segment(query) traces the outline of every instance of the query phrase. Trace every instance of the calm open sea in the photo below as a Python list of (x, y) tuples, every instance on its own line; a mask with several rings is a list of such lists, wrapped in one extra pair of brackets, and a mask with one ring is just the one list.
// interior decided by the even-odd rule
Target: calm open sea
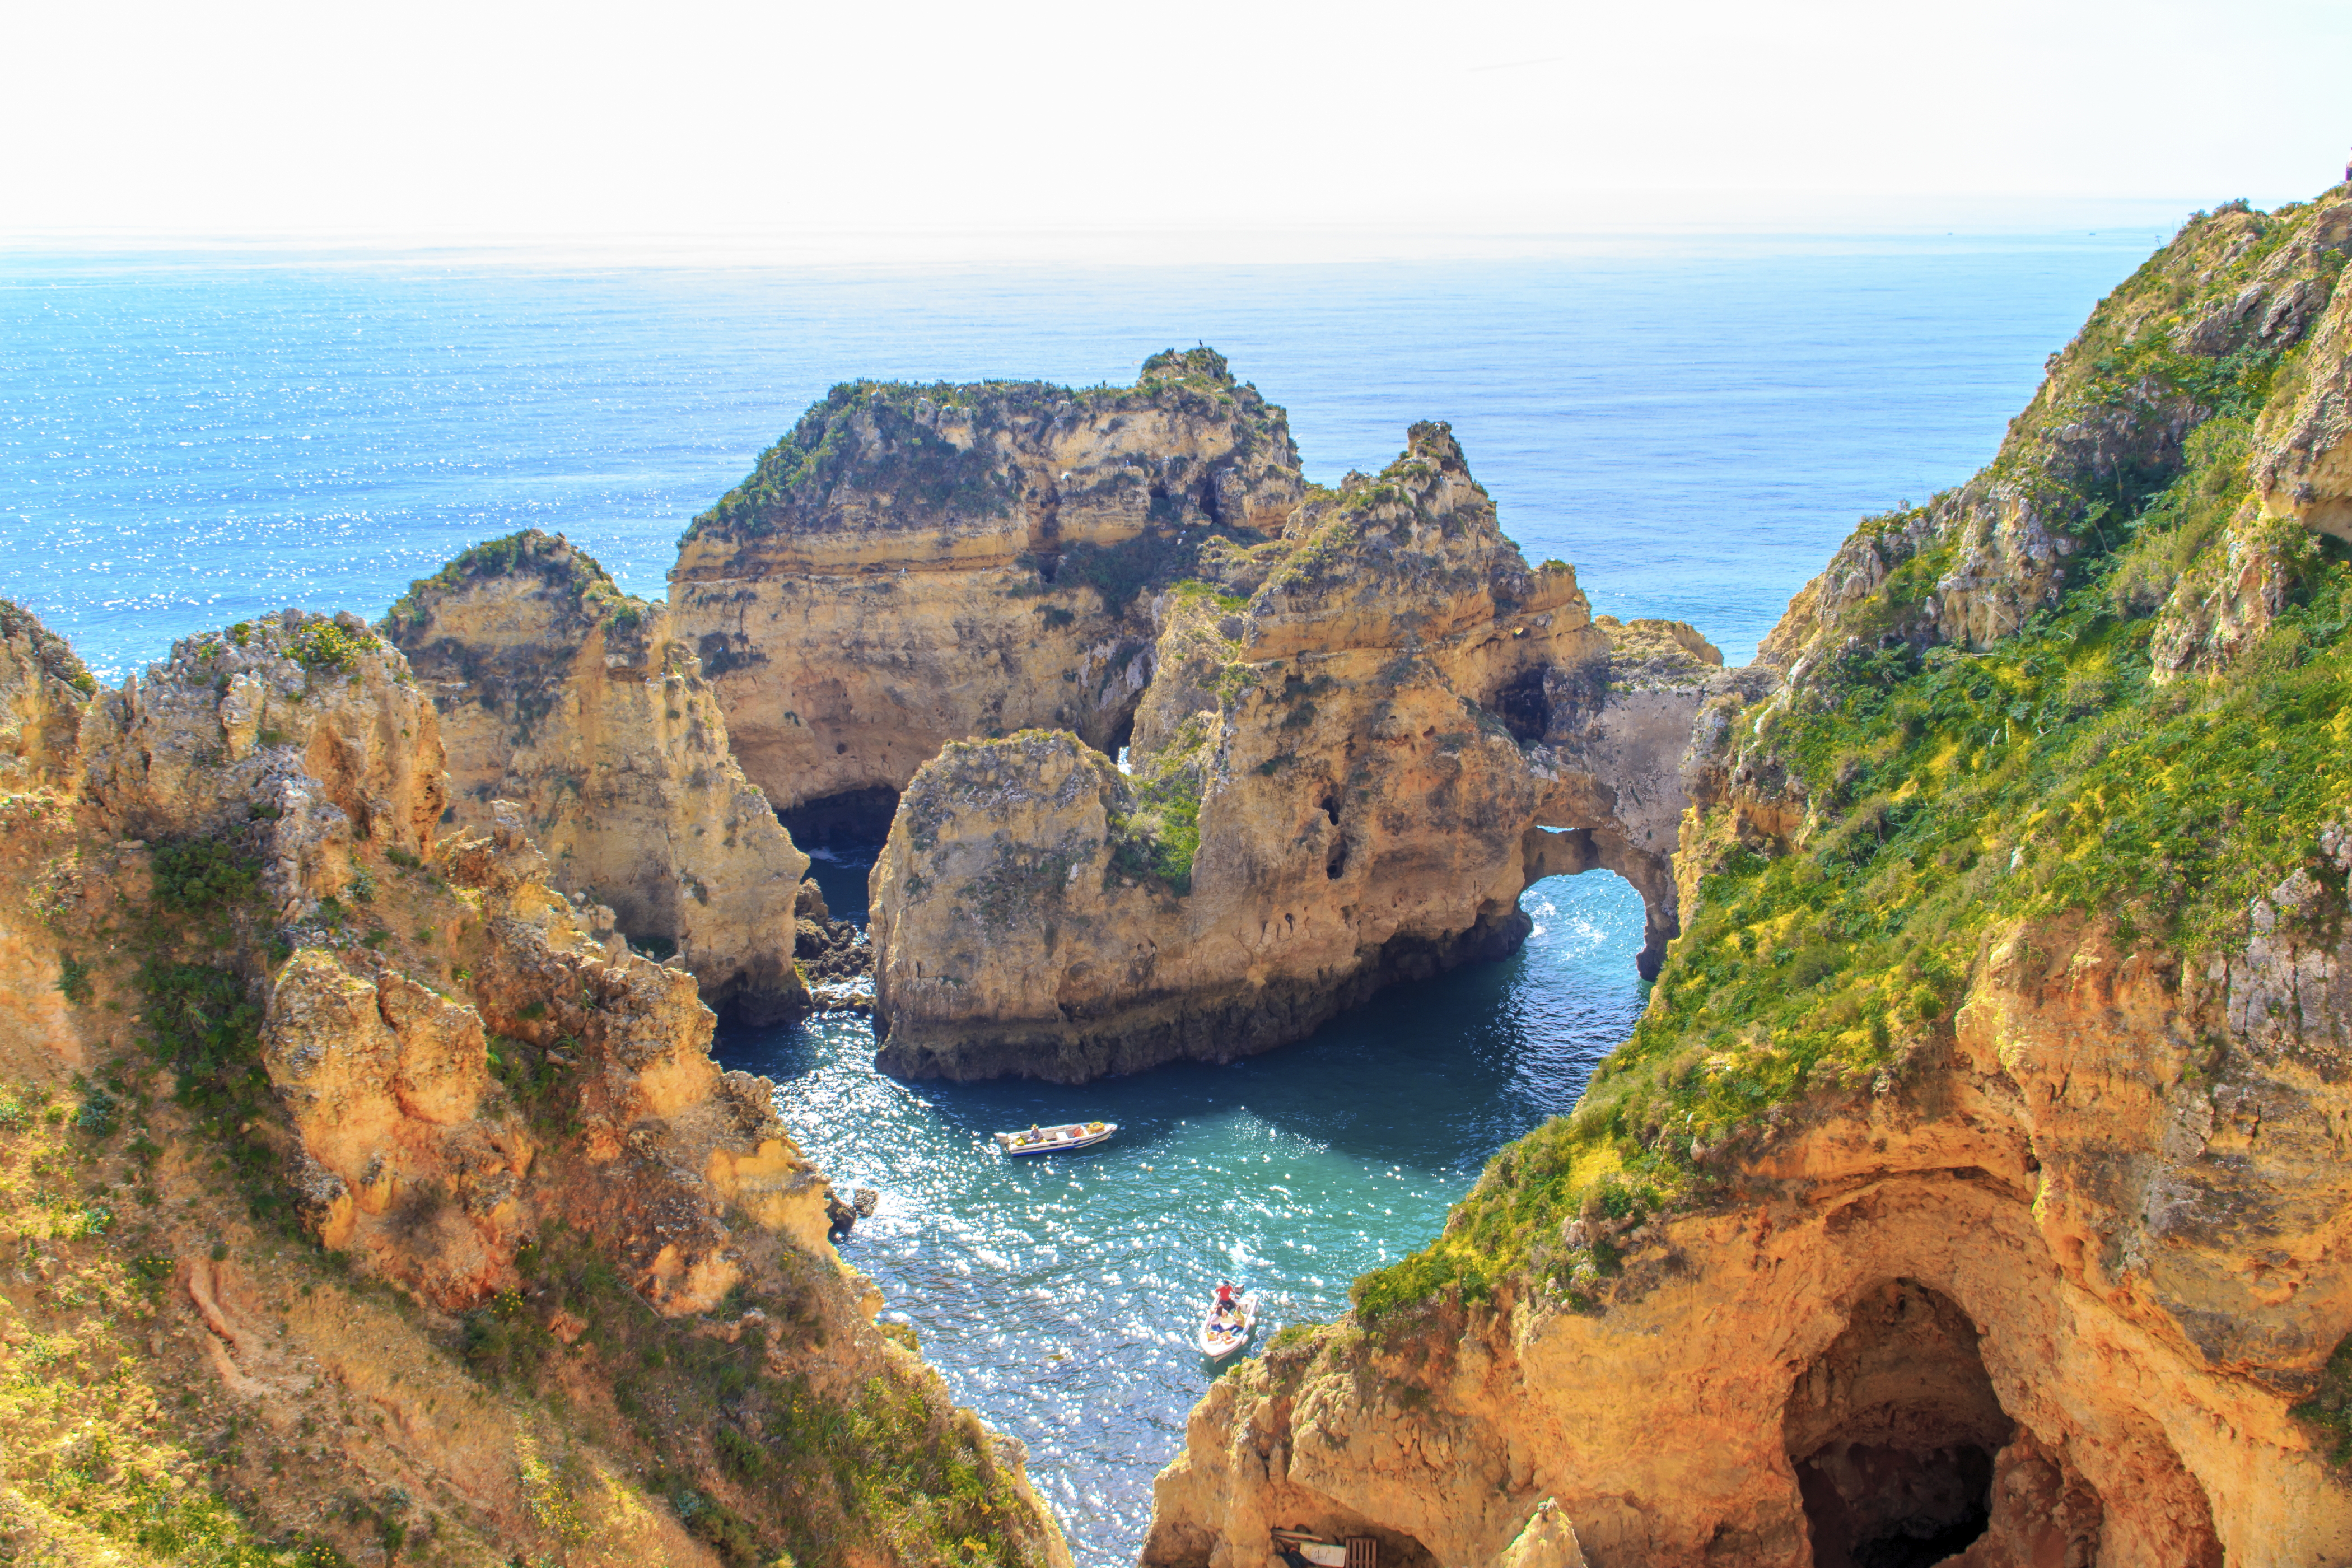
[[(468, 542), (530, 525), (570, 534), (637, 593), (659, 595), (677, 535), (830, 384), (853, 376), (1125, 381), (1153, 349), (1207, 341), (1289, 413), (1310, 475), (1326, 482), (1394, 457), (1412, 419), (1447, 418), (1528, 555), (1573, 561), (1597, 612), (1688, 618), (1741, 661), (1858, 516), (1957, 482), (1981, 462), (2089, 306), (2163, 237), (2143, 231), (1998, 237), (1616, 241), (1548, 262), (871, 273), (596, 267), (496, 258), (0, 256), (0, 593), (38, 612), (110, 679), (163, 655), (173, 638), (289, 604), (374, 613)], [(1188, 1344), (1199, 1298), (1220, 1277), (1259, 1289), (1273, 1324), (1336, 1313), (1351, 1277), (1422, 1244), (1496, 1146), (1564, 1108), (1639, 1010), (1639, 899), (1605, 874), (1530, 889), (1536, 932), (1517, 958), (1393, 993), (1302, 1045), (1227, 1068), (1175, 1068), (1093, 1088), (902, 1086), (874, 1075), (862, 1026), (721, 1031), (722, 1057), (777, 1079), (783, 1114), (840, 1184), (880, 1188), (882, 1209), (848, 1244), (961, 1397), (1024, 1441), (1087, 1568), (1132, 1560), (1149, 1512), (1150, 1476), (1173, 1455), (1207, 1373)], [(1121, 1137), (1095, 1156), (1011, 1168), (984, 1145), (992, 1129), (1082, 1116), (1118, 1120)], [(863, 910), (863, 865), (820, 861), (835, 909)]]

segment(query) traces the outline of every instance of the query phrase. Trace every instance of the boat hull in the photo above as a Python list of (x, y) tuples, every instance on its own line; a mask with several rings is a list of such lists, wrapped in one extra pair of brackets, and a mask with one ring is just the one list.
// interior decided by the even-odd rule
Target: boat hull
[(1087, 1125), (1066, 1129), (1051, 1129), (1043, 1140), (1026, 1141), (1022, 1133), (999, 1132), (992, 1135), (1000, 1147), (1012, 1157), (1072, 1152), (1097, 1146), (1110, 1139), (1118, 1130), (1117, 1124), (1105, 1124), (1098, 1129)]
[(1230, 1357), (1248, 1344), (1254, 1333), (1257, 1302), (1256, 1295), (1244, 1296), (1240, 1304), (1239, 1332), (1231, 1334), (1220, 1334), (1215, 1331), (1216, 1316), (1213, 1303), (1196, 1331), (1196, 1346), (1204, 1358), (1213, 1363)]

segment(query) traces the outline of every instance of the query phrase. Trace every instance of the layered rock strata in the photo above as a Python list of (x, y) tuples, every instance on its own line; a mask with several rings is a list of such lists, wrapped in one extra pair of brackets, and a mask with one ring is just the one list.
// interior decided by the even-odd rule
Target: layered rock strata
[(949, 742), (1043, 727), (1067, 729), (1115, 750), (1150, 674), (1149, 588), (1189, 575), (1204, 549), (1243, 550), (1279, 529), (1304, 492), (1285, 415), (1232, 375), (1213, 350), (1154, 354), (1133, 387), (1077, 390), (1023, 382), (920, 386), (857, 382), (837, 387), (685, 537), (671, 584), (676, 634), (701, 655), (744, 771), (788, 816), (813, 802), (866, 795), (887, 820), (889, 797)]
[(2342, 1131), (2352, 1112), (2352, 792), (2340, 718), (2352, 703), (2352, 569), (2323, 544), (2352, 201), (2343, 190), (2270, 215), (2234, 205), (2200, 217), (2097, 310), (1985, 474), (1921, 511), (1866, 521), (1768, 639), (1771, 689), (1714, 693), (1699, 715), (1677, 863), (1684, 921), (1642, 1022), (1576, 1111), (1501, 1152), (1429, 1248), (1358, 1282), (1355, 1311), (1330, 1328), (1290, 1331), (1195, 1408), (1183, 1455), (1161, 1475), (1146, 1564), (1255, 1563), (1274, 1524), (1374, 1537), (1404, 1563), (1510, 1561), (1548, 1503), (1546, 1538), (1597, 1564), (2069, 1564), (2352, 1563), (2352, 1293), (2332, 1263), (2352, 1241)]
[[(29, 1266), (0, 1281), (0, 1372), (20, 1394), (0, 1415), (0, 1541), (59, 1561), (159, 1562), (193, 1551), (236, 1561), (556, 1558), (580, 1563), (922, 1563), (972, 1550), (1043, 1568), (1069, 1559), (1013, 1447), (986, 1434), (899, 1340), (873, 1326), (879, 1296), (827, 1243), (831, 1192), (774, 1116), (772, 1085), (716, 1068), (694, 977), (630, 952), (606, 910), (555, 889), (519, 805), (494, 804), (491, 833), (439, 833), (446, 795), (437, 715), (398, 652), (356, 620), (286, 613), (175, 645), (170, 660), (85, 703), (37, 625), (0, 624), (0, 670), (46, 669), (15, 714), (44, 736), (52, 786), (0, 802), (0, 960), (24, 971), (24, 995), (0, 1010), (0, 1233)], [(852, 1500), (836, 1484), (842, 1464), (877, 1478)]]
[(706, 1002), (764, 1022), (804, 1011), (810, 999), (793, 962), (795, 898), (809, 864), (732, 756), (727, 725), (693, 651), (671, 635), (668, 609), (622, 595), (598, 563), (561, 539), (533, 530), (473, 548), (394, 605), (382, 629), (404, 652), (439, 714), (457, 823), (488, 831), (499, 799), (520, 804), (555, 885), (608, 905), (634, 943), (693, 973)]
[(1390, 469), (1308, 500), (1271, 549), (1233, 553), (1154, 602), (1159, 637), (1135, 730), (1131, 776), (1076, 733), (1040, 731), (950, 744), (908, 784), (872, 881), (877, 1015), (889, 1031), (878, 1061), (894, 1073), (966, 1078), (1016, 1072), (1072, 1081), (1181, 1058), (1223, 1060), (1298, 1037), (1384, 984), (1511, 952), (1528, 927), (1517, 899), (1533, 879), (1608, 866), (1636, 884), (1651, 906), (1651, 965), (1675, 927), (1670, 858), (1683, 797), (1677, 771), (1695, 712), (1719, 675), (1719, 656), (1686, 627), (1595, 626), (1568, 566), (1527, 567), (1444, 426), (1421, 425)]

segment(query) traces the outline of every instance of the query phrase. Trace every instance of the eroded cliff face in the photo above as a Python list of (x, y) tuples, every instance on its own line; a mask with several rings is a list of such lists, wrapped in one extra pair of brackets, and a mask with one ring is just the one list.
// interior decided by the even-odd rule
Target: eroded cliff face
[(1675, 930), (1670, 856), (1683, 801), (1678, 770), (1693, 715), (1718, 676), (1719, 656), (1685, 626), (1596, 627), (1567, 566), (1527, 567), (1444, 426), (1424, 425), (1390, 469), (1306, 502), (1273, 547), (1202, 563), (1210, 574), (1155, 600), (1160, 636), (1136, 726), (1132, 777), (1076, 734), (1042, 731), (951, 744), (908, 784), (872, 881), (877, 1013), (889, 1030), (878, 1061), (892, 1072), (967, 1078), (1016, 1072), (1072, 1081), (1181, 1058), (1223, 1060), (1296, 1038), (1388, 982), (1510, 952), (1528, 928), (1517, 899), (1533, 879), (1606, 866), (1629, 877), (1650, 900), (1654, 949)]
[(16, 795), (66, 784), (77, 757), (81, 714), (96, 682), (68, 646), (15, 604), (0, 599), (0, 786)]
[(71, 892), (72, 789), (79, 764), (79, 738), (84, 710), (96, 683), (67, 645), (20, 607), (0, 599), (0, 880), (22, 895), (0, 900), (0, 1073), (14, 1077), (59, 1061), (76, 1068), (85, 1064), (82, 1050), (68, 1019), (63, 952), (44, 922), (48, 911)]
[(793, 966), (794, 896), (809, 864), (732, 757), (727, 726), (694, 653), (670, 635), (668, 610), (621, 595), (600, 565), (560, 539), (532, 531), (472, 548), (436, 577), (418, 583), (383, 621), (383, 634), (404, 651), (438, 712), (457, 822), (487, 831), (499, 799), (523, 806), (530, 837), (548, 857), (551, 883), (609, 906), (634, 943), (693, 973), (706, 1002), (765, 1022), (806, 1010), (808, 991)]
[(676, 633), (702, 657), (743, 769), (786, 814), (813, 801), (898, 790), (949, 742), (1041, 727), (1073, 730), (1098, 748), (1116, 748), (1150, 672), (1150, 590), (1191, 575), (1203, 552), (1242, 550), (1278, 530), (1304, 492), (1285, 414), (1233, 377), (1213, 350), (1153, 355), (1134, 387), (1075, 390), (1036, 384), (912, 386), (857, 382), (836, 388), (686, 536), (671, 584)]
[[(1731, 1161), (1704, 1213), (1571, 1219), (1575, 1241), (1611, 1247), (1612, 1278), (1570, 1287), (1538, 1279), (1371, 1333), (1345, 1329), (1307, 1338), (1221, 1384), (1192, 1415), (1184, 1455), (1161, 1477), (1147, 1564), (1253, 1563), (1272, 1524), (1386, 1534), (1407, 1562), (1484, 1562), (1509, 1541), (1538, 1500), (1556, 1499), (1594, 1564), (1847, 1564), (1869, 1543), (1909, 1540), (1918, 1560), (1994, 1565), (2352, 1562), (2352, 1492), (2291, 1407), (2308, 1392), (2352, 1315), (2352, 1294), (2325, 1262), (2347, 1244), (2347, 1190), (2337, 1131), (2348, 1109), (2346, 948), (2263, 944), (2225, 962), (2225, 979), (2183, 973), (2159, 950), (2119, 947), (2109, 931), (2074, 923), (2006, 932), (1959, 1012), (1951, 1046), (1912, 1058), (1897, 1082), (1824, 1098), (1765, 1149)], [(2294, 990), (2298, 966), (2332, 981)]]
[[(32, 973), (0, 1021), (0, 1238), (26, 1265), (0, 1282), (0, 1363), (13, 1394), (0, 1417), (0, 1539), (42, 1561), (306, 1563), (429, 1554), (458, 1562), (548, 1556), (585, 1563), (924, 1563), (976, 1543), (1001, 1563), (1069, 1560), (1012, 1446), (988, 1435), (905, 1345), (873, 1325), (879, 1295), (826, 1242), (826, 1186), (775, 1118), (771, 1085), (716, 1068), (694, 977), (629, 952), (605, 910), (555, 890), (518, 805), (494, 806), (491, 833), (437, 836), (446, 796), (436, 715), (398, 653), (358, 622), (289, 614), (177, 644), (171, 660), (87, 705), (62, 785), (0, 804), (0, 958)], [(0, 669), (38, 661), (43, 645), (24, 627), (1, 626)]]
[(286, 915), (304, 900), (340, 893), (350, 880), (352, 846), (362, 841), (414, 857), (429, 845), (447, 799), (436, 713), (416, 689), (404, 660), (348, 612), (332, 618), (290, 611), (174, 644), (170, 660), (92, 701), (80, 727), (82, 805), (101, 830), (139, 839), (229, 834), (262, 819), (271, 822), (266, 884)]
[[(2274, 514), (2294, 517), (2313, 531), (2352, 541), (2352, 299), (2336, 288), (2316, 327), (2310, 331), (2311, 349), (2301, 364), (2288, 369), (2283, 395), (2273, 395), (2256, 429), (2252, 479), (2264, 508)], [(2309, 244), (2339, 257), (2352, 247), (2352, 200), (2323, 201), (2309, 221)], [(2249, 311), (2267, 301), (2257, 293), (2243, 304)]]
[(1404, 1563), (1486, 1563), (1552, 1519), (1592, 1564), (2067, 1564), (2352, 1563), (2352, 1295), (2332, 1265), (2348, 1239), (2343, 1131), (2352, 1101), (2352, 772), (2341, 716), (2352, 708), (2352, 568), (2321, 542), (2347, 205), (2342, 191), (2296, 208), (2202, 216), (2101, 308), (1986, 474), (1912, 519), (1924, 531), (1890, 555), (1888, 520), (1867, 521), (1767, 643), (1781, 677), (1765, 691), (1720, 686), (1700, 708), (1676, 864), (1683, 924), (1635, 1035), (1599, 1069), (1580, 1109), (1502, 1152), (1428, 1249), (1357, 1282), (1355, 1311), (1332, 1328), (1290, 1330), (1195, 1409), (1183, 1454), (1160, 1478), (1149, 1564), (1254, 1563), (1276, 1523), (1377, 1536)]

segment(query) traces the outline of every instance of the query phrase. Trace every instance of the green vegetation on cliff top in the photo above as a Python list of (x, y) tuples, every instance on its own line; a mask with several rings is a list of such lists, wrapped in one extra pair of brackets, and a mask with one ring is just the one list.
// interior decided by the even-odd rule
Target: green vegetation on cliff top
[(1119, 791), (1109, 818), (1112, 845), (1111, 870), (1139, 879), (1158, 879), (1181, 896), (1191, 892), (1192, 868), (1200, 840), (1199, 817), (1215, 724), (1210, 715), (1195, 714), (1187, 719), (1165, 745), (1141, 763)]
[[(1100, 385), (1080, 389), (1043, 382), (992, 381), (970, 384), (859, 381), (837, 384), (759, 459), (751, 475), (695, 520), (681, 542), (709, 532), (724, 537), (760, 537), (821, 513), (836, 485), (855, 472), (863, 489), (889, 493), (897, 503), (977, 517), (1002, 517), (1020, 497), (1020, 475), (999, 462), (988, 435), (1015, 425), (1067, 415), (1088, 417), (1155, 403), (1202, 413), (1233, 409), (1249, 416), (1248, 432), (1265, 433), (1282, 417), (1252, 386), (1235, 382), (1223, 355), (1202, 346), (1192, 351), (1164, 350), (1146, 359), (1134, 386)], [(962, 445), (939, 433), (941, 423), (970, 426), (970, 437)]]
[(389, 634), (405, 627), (421, 628), (429, 621), (432, 603), (470, 584), (519, 574), (534, 574), (570, 596), (572, 610), (588, 618), (605, 618), (614, 628), (625, 630), (639, 626), (650, 606), (646, 602), (624, 593), (600, 563), (568, 542), (533, 528), (469, 546), (429, 578), (417, 580), (389, 609), (382, 625)]
[(36, 659), (45, 672), (87, 696), (96, 690), (97, 682), (66, 640), (50, 632), (37, 617), (10, 600), (0, 599), (0, 639), (30, 642)]
[[(2197, 384), (2205, 420), (2168, 467), (2083, 506), (2084, 540), (2062, 601), (1982, 651), (1866, 639), (1738, 720), (1729, 744), (1752, 773), (1751, 793), (1781, 798), (1804, 823), (1789, 843), (1739, 836), (1721, 807), (1702, 826), (1699, 895), (1633, 1037), (1602, 1065), (1579, 1108), (1503, 1151), (1431, 1247), (1358, 1280), (1353, 1298), (1368, 1322), (1448, 1292), (1477, 1300), (1509, 1280), (1544, 1281), (1573, 1301), (1590, 1300), (1617, 1262), (1612, 1238), (1652, 1211), (1706, 1200), (1719, 1182), (1719, 1153), (1768, 1141), (1812, 1098), (1885, 1091), (1902, 1078), (1910, 1052), (1942, 1037), (1995, 931), (2031, 921), (2108, 921), (2124, 942), (2148, 937), (2191, 954), (2240, 937), (2249, 902), (2302, 868), (2343, 895), (2342, 877), (2317, 858), (2317, 836), (2352, 795), (2352, 579), (2344, 550), (2287, 521), (2257, 518), (2247, 477), (2249, 401), (2295, 367), (2292, 354), (2149, 373), (2171, 350), (2119, 351), (2095, 342), (2094, 391), (2131, 374), (2159, 399)], [(2216, 585), (2233, 539), (2241, 554), (2271, 552), (2284, 576), (2284, 609), (2218, 673), (2155, 679), (2160, 605), (2179, 615)], [(1898, 570), (1849, 625), (1895, 625), (1886, 604), (1933, 585), (1946, 551), (1930, 550)]]
[[(1045, 1543), (999, 1447), (927, 1367), (894, 1357), (853, 1388), (777, 1370), (772, 1348), (814, 1368), (830, 1355), (820, 1265), (786, 1256), (767, 1290), (741, 1285), (719, 1308), (736, 1321), (730, 1338), (714, 1336), (708, 1318), (664, 1319), (635, 1293), (598, 1238), (551, 1221), (514, 1259), (524, 1284), (452, 1321), (429, 1319), (362, 1253), (326, 1252), (297, 1220), (297, 1154), (263, 1060), (258, 971), (288, 961), (260, 892), (257, 828), (155, 845), (151, 899), (111, 911), (103, 995), (79, 999), (115, 1013), (135, 996), (145, 1061), (127, 1051), (94, 1064), (72, 1092), (0, 1082), (0, 1226), (28, 1266), (0, 1299), (0, 1555), (30, 1547), (36, 1557), (220, 1568), (333, 1568), (357, 1559), (440, 1561), (492, 1539), (540, 1562), (561, 1556), (620, 1511), (665, 1507), (728, 1568), (883, 1561), (1036, 1568)], [(303, 1409), (299, 1427), (260, 1419), (202, 1355), (161, 1351), (188, 1267), (184, 1230), (210, 1218), (212, 1263), (235, 1261), (259, 1312), (292, 1311), (296, 1293), (387, 1308), (423, 1331), (400, 1348), (434, 1375), (470, 1376), (472, 1399), (509, 1416), (528, 1522), (474, 1519), (446, 1498), (376, 1483), (313, 1430), (325, 1398)], [(426, 1231), (452, 1195), (433, 1182), (403, 1189), (401, 1222)], [(535, 1084), (541, 1125), (562, 1121), (584, 1087), (575, 1076)], [(441, 888), (415, 858), (384, 858), (406, 888)], [(566, 1152), (543, 1146), (536, 1169)]]

